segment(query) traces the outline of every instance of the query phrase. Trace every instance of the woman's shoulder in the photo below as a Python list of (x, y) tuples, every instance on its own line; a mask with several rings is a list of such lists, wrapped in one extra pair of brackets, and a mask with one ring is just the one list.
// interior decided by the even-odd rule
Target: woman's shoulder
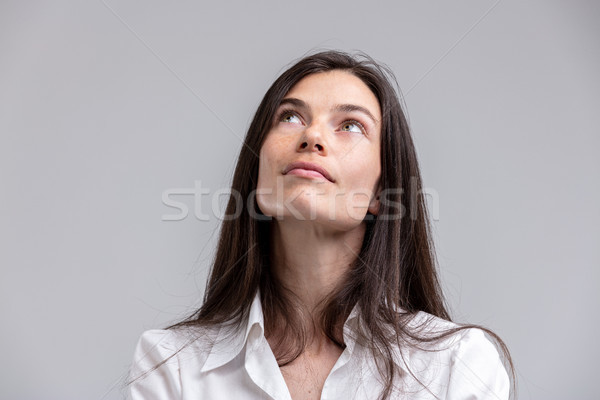
[(199, 330), (195, 330), (175, 328), (169, 329), (152, 329), (141, 332), (138, 342), (143, 345), (154, 347), (155, 346), (166, 349), (174, 349), (189, 342), (194, 339), (201, 339), (202, 337)]
[[(451, 398), (477, 394), (476, 398), (494, 398), (507, 399), (509, 394), (510, 381), (497, 347), (486, 335), (484, 331), (477, 327), (455, 323), (424, 312), (417, 312), (409, 324), (419, 336), (425, 339), (411, 349), (409, 359), (413, 367), (428, 365), (431, 370), (437, 370), (437, 376), (444, 380), (443, 384)], [(438, 341), (434, 339), (445, 333)]]
[(218, 329), (197, 327), (189, 328), (156, 329), (145, 330), (140, 336), (137, 343), (135, 354), (137, 358), (159, 358), (163, 360), (177, 355), (180, 359), (182, 355), (191, 354), (198, 355), (210, 352), (214, 339), (218, 333)]
[(480, 398), (509, 399), (510, 380), (497, 347), (485, 335), (484, 331), (478, 328), (467, 328), (460, 332), (459, 339), (455, 341), (449, 354), (449, 359), (452, 370), (448, 386), (450, 391), (455, 397), (460, 398), (468, 394), (477, 393)]
[(424, 350), (445, 352), (448, 356), (456, 356), (460, 354), (475, 352), (484, 354), (492, 359), (499, 358), (499, 354), (496, 347), (486, 335), (484, 330), (474, 325), (462, 324), (447, 320), (422, 311), (413, 314), (407, 325), (410, 332), (420, 338), (419, 342)]
[(162, 351), (175, 349), (181, 341), (181, 337), (174, 331), (170, 329), (150, 329), (141, 333), (138, 340), (138, 347), (142, 347), (148, 349), (152, 349), (156, 348)]
[(155, 369), (159, 369), (164, 371), (179, 370), (184, 363), (193, 363), (195, 367), (201, 368), (211, 350), (216, 333), (214, 328), (191, 328), (151, 329), (143, 332), (138, 339), (133, 358), (132, 373), (137, 372), (141, 377)]
[(135, 400), (144, 399), (150, 394), (155, 398), (178, 398), (182, 390), (181, 370), (199, 371), (202, 367), (209, 355), (215, 330), (204, 328), (174, 328), (172, 329), (153, 329), (144, 331), (138, 339), (130, 369), (129, 376), (128, 398)]

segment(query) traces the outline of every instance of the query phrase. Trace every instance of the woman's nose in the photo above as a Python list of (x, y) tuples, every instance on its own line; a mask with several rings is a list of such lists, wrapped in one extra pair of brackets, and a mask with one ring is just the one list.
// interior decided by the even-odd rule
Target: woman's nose
[(326, 146), (322, 132), (325, 127), (321, 126), (313, 125), (309, 125), (305, 130), (299, 141), (298, 151), (313, 151), (326, 155), (327, 150), (328, 146)]

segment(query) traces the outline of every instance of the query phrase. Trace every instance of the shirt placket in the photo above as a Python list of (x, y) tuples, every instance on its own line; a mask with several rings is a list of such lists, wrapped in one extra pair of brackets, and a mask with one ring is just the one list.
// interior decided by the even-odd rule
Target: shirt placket
[(356, 387), (356, 381), (353, 376), (349, 375), (348, 367), (352, 364), (351, 359), (356, 351), (354, 339), (349, 336), (351, 329), (347, 324), (344, 327), (344, 335), (346, 347), (334, 365), (324, 384), (321, 396), (321, 400), (345, 399), (352, 400)]
[(284, 378), (278, 365), (275, 357), (271, 349), (263, 335), (261, 327), (255, 326), (256, 329), (251, 330), (246, 346), (245, 361), (245, 368), (252, 381), (274, 400), (292, 400)]

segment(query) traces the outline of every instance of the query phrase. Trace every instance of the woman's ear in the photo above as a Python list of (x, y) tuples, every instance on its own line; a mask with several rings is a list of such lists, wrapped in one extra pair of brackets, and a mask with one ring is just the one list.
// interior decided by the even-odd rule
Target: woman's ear
[(376, 216), (378, 215), (380, 206), (380, 201), (381, 187), (379, 186), (376, 194), (371, 200), (371, 201), (368, 207), (368, 212)]

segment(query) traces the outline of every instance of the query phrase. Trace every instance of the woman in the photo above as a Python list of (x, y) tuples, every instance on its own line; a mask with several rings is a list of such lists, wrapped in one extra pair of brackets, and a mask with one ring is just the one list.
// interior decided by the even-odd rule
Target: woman
[(460, 325), (450, 322), (437, 276), (426, 207), (420, 194), (421, 180), (414, 147), (390, 72), (365, 55), (358, 57), (335, 51), (327, 51), (305, 57), (282, 74), (267, 91), (248, 130), (234, 175), (231, 196), (216, 253), (201, 309), (185, 320), (166, 329), (144, 332), (138, 344), (131, 373), (130, 393), (134, 399), (369, 399), (384, 398), (437, 399), (507, 399), (510, 383), (496, 348), (482, 333), (486, 332), (496, 340), (515, 375), (504, 343), (490, 331), (474, 325)]

